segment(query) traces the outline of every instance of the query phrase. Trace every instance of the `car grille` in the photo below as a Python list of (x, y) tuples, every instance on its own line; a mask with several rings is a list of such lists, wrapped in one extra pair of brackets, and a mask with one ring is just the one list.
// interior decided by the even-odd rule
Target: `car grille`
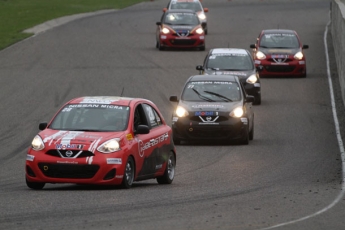
[(178, 45), (184, 46), (182, 45), (189, 46), (194, 45), (196, 42), (196, 40), (194, 39), (172, 39), (170, 40), (171, 44)]
[(293, 72), (295, 68), (295, 66), (286, 66), (271, 65), (269, 66), (265, 66), (265, 70), (269, 72)]
[(48, 155), (57, 157), (62, 158), (84, 158), (92, 156), (94, 156), (94, 154), (90, 151), (72, 150), (61, 150), (51, 149), (53, 150), (49, 150), (45, 153)]
[(82, 179), (87, 179), (91, 178), (96, 174), (100, 167), (101, 166), (95, 165), (88, 165), (66, 164), (59, 164), (43, 163), (39, 163), (38, 166), (44, 175), (48, 177), (55, 178), (61, 178)]
[(209, 138), (214, 139), (228, 137), (230, 133), (231, 135), (231, 130), (228, 128), (210, 127), (205, 128), (193, 127), (193, 131), (191, 132), (187, 130), (188, 135), (193, 138)]

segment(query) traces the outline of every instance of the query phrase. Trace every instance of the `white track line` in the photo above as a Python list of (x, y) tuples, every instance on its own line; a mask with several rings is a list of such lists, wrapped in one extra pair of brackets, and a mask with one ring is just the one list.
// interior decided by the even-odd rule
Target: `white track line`
[(310, 218), (314, 217), (327, 211), (332, 208), (344, 197), (345, 193), (345, 186), (344, 182), (345, 178), (345, 158), (344, 147), (340, 131), (339, 123), (338, 121), (336, 108), (335, 104), (333, 87), (332, 82), (330, 71), (328, 50), (327, 41), (328, 27), (331, 23), (330, 20), (326, 26), (326, 28), (324, 34), (324, 40), (326, 59), (327, 69), (327, 73), (329, 85), (331, 100), (333, 116), (339, 148), (341, 154), (342, 164), (342, 187), (341, 191), (333, 202), (324, 208), (317, 212), (307, 216), (291, 221), (275, 225), (270, 227), (260, 229), (265, 230), (272, 229), (303, 221)]

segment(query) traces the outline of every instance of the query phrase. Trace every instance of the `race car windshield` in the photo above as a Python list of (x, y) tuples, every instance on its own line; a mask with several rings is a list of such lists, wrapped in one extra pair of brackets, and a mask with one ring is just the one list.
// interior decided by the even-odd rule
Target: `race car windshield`
[(168, 13), (165, 17), (164, 24), (171, 25), (196, 25), (200, 24), (199, 20), (196, 14), (190, 13)]
[(64, 107), (57, 115), (54, 119), (49, 128), (57, 130), (83, 131), (108, 132), (110, 131), (115, 132), (126, 130), (128, 123), (129, 111), (129, 107), (125, 106), (121, 106), (105, 104), (69, 104)]
[(299, 43), (297, 37), (293, 34), (264, 34), (261, 38), (259, 46), (263, 48), (299, 48)]
[(211, 55), (208, 60), (206, 66), (207, 69), (220, 70), (233, 70), (231, 71), (240, 70), (244, 70), (242, 71), (248, 70), (252, 70), (254, 67), (253, 63), (249, 55), (241, 55), (237, 54), (235, 55)]
[(241, 99), (241, 95), (239, 86), (236, 82), (218, 81), (198, 81), (194, 82), (191, 82), (187, 84), (182, 94), (181, 99), (185, 101), (204, 102), (202, 101), (219, 102), (225, 102), (238, 101)]
[(177, 3), (171, 4), (170, 10), (171, 9), (184, 9), (193, 10), (197, 12), (200, 11), (202, 11), (202, 8), (200, 4), (196, 2), (179, 2), (181, 3)]

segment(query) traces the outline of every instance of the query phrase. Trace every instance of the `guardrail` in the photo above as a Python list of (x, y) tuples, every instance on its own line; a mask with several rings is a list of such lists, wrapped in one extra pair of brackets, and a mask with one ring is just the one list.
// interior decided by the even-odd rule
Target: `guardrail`
[(331, 5), (331, 31), (333, 43), (334, 48), (338, 74), (341, 87), (342, 98), (344, 105), (345, 103), (345, 6), (343, 2), (339, 0), (332, 0)]

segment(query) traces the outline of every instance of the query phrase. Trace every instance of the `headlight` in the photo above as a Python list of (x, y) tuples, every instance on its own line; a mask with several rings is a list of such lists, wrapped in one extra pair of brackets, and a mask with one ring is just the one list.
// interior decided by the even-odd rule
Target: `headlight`
[(264, 53), (260, 51), (259, 50), (256, 54), (256, 58), (260, 60), (267, 58), (266, 57)]
[(201, 34), (205, 31), (201, 28), (198, 28), (196, 31), (197, 34)]
[(244, 112), (244, 111), (242, 107), (238, 107), (234, 109), (230, 114), (231, 117), (235, 117), (239, 118), (243, 116)]
[(294, 58), (298, 60), (302, 60), (303, 58), (303, 53), (300, 51), (298, 52), (294, 55)]
[(120, 139), (116, 138), (117, 139), (112, 139), (107, 141), (101, 145), (97, 148), (98, 151), (104, 153), (109, 153), (117, 151), (121, 150), (120, 149), (120, 145), (119, 143)]
[(178, 106), (176, 110), (176, 115), (179, 117), (184, 117), (189, 115), (187, 109), (186, 111), (183, 107), (179, 106)]
[(163, 28), (162, 31), (162, 33), (167, 34), (171, 31), (170, 30), (166, 28)]
[(43, 141), (39, 135), (36, 135), (32, 141), (31, 145), (33, 150), (38, 151), (44, 149), (45, 146), (44, 145)]
[(247, 78), (246, 82), (252, 84), (256, 83), (258, 79), (254, 73), (252, 76), (251, 74), (251, 76)]
[(202, 20), (206, 19), (206, 15), (204, 13), (200, 13), (198, 16), (200, 20)]

